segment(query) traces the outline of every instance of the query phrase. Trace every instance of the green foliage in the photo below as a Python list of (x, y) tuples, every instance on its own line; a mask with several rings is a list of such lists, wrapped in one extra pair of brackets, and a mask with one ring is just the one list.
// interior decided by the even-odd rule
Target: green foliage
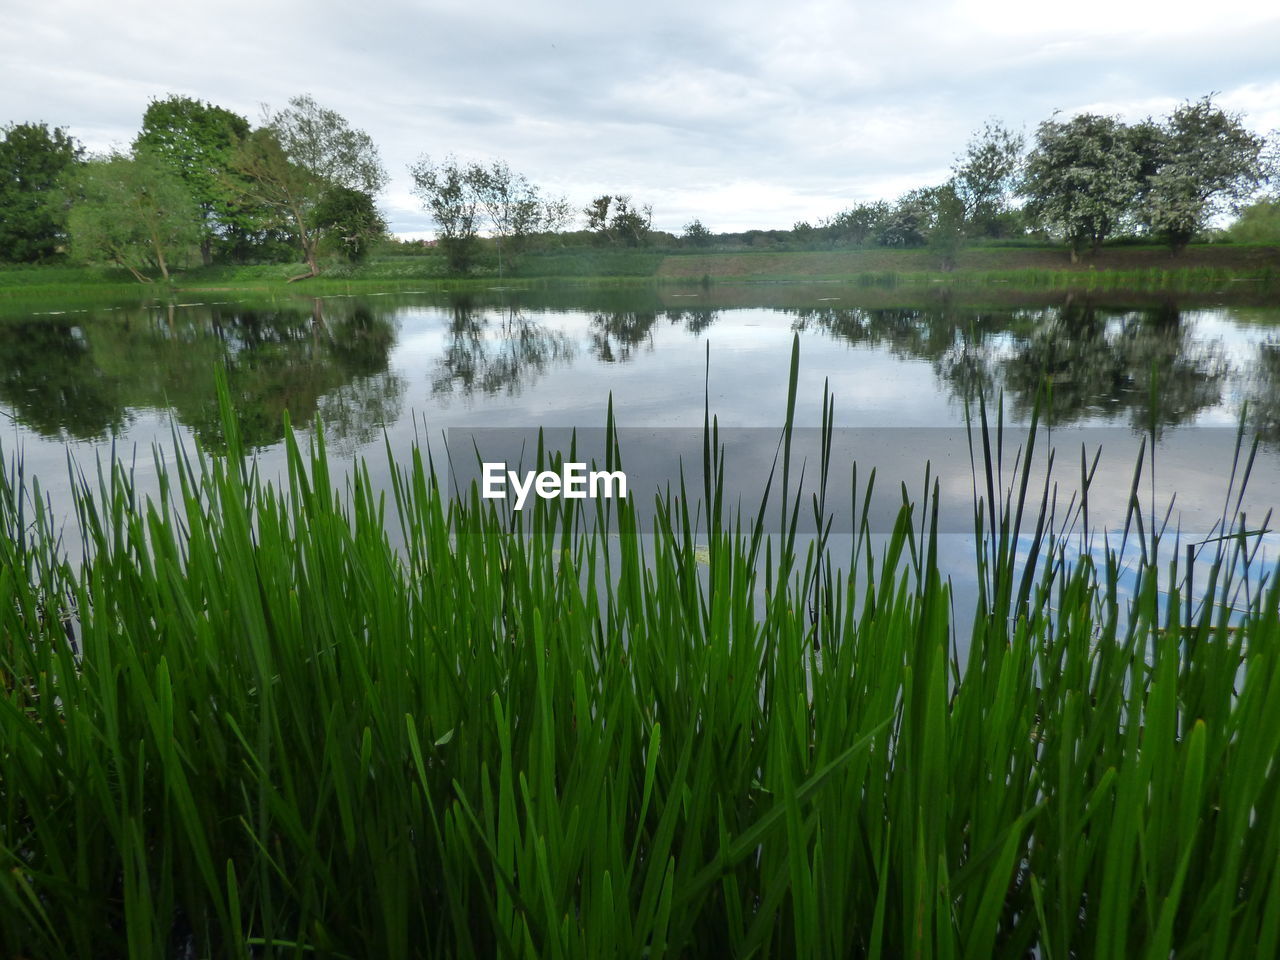
[(681, 239), (684, 244), (695, 247), (705, 247), (710, 245), (713, 239), (713, 234), (699, 219), (695, 218), (683, 228)]
[(273, 225), (288, 227), (294, 235), (310, 271), (294, 279), (319, 275), (318, 250), (326, 232), (316, 221), (316, 211), (330, 191), (337, 188), (364, 193), (371, 199), (387, 184), (387, 176), (373, 141), (366, 132), (351, 127), (344, 117), (317, 104), (308, 94), (291, 98), (288, 107), (272, 115), (267, 125), (240, 141), (231, 166), (241, 185), (241, 199), (271, 212)]
[(79, 144), (61, 128), (49, 128), (46, 124), (24, 123), (5, 126), (0, 139), (0, 261), (17, 262), (36, 262), (50, 259), (60, 253), (65, 243), (66, 199), (59, 183), (67, 171), (80, 161), (83, 151)]
[(465, 183), (475, 197), (478, 208), (488, 220), (491, 235), (496, 245), (499, 276), (503, 273), (503, 243), (508, 242), (508, 255), (517, 253), (525, 240), (542, 226), (544, 208), (537, 189), (524, 175), (512, 171), (504, 161), (496, 160), (487, 165), (473, 163), (468, 166), (464, 174)]
[(467, 272), (473, 264), (478, 247), (477, 241), (479, 202), (468, 182), (466, 168), (452, 156), (437, 164), (424, 155), (409, 169), (415, 185), (413, 192), (423, 203), (436, 225), (439, 244), (443, 248), (451, 270), (461, 273)]
[(168, 280), (170, 266), (200, 240), (200, 218), (186, 186), (167, 164), (144, 149), (132, 156), (116, 155), (91, 160), (75, 169), (70, 191), (74, 199), (68, 220), (74, 258), (87, 262), (108, 262), (123, 267), (141, 282), (151, 282), (141, 271), (155, 267)]
[(593, 199), (582, 211), (589, 231), (594, 233), (598, 243), (634, 247), (648, 245), (651, 241), (652, 219), (653, 214), (651, 205), (636, 206), (629, 195), (602, 195)]
[(933, 189), (931, 200), (933, 216), (928, 245), (939, 254), (941, 268), (948, 273), (955, 268), (957, 257), (964, 242), (966, 229), (970, 223), (965, 202), (958, 193), (954, 180)]
[(425, 155), (409, 168), (415, 184), (414, 193), (420, 198), (436, 224), (438, 241), (445, 248), (452, 270), (465, 273), (474, 266), (479, 247), (478, 239), (482, 223), (486, 223), (495, 248), (499, 277), (508, 268), (515, 266), (515, 255), (521, 253), (537, 233), (561, 229), (571, 219), (571, 208), (565, 198), (543, 198), (537, 186), (499, 159), (487, 164), (476, 162), (462, 163), (452, 156), (437, 165)]
[(372, 246), (386, 234), (386, 225), (371, 196), (365, 192), (341, 186), (334, 186), (324, 193), (316, 207), (314, 216), (317, 227), (323, 232), (328, 242), (339, 255), (351, 263), (364, 262)]
[(962, 206), (966, 232), (974, 236), (997, 237), (1009, 235), (1011, 203), (1021, 168), (1024, 138), (996, 121), (990, 121), (969, 142), (964, 153), (953, 166), (953, 189)]
[(939, 255), (938, 268), (948, 272), (954, 269), (957, 255), (963, 243), (967, 222), (966, 206), (955, 181), (951, 180), (939, 186), (914, 190), (905, 194), (894, 204), (862, 205), (846, 212), (825, 227), (829, 234), (837, 232), (853, 240), (873, 234), (879, 246), (903, 249), (929, 247)]
[(334, 111), (320, 106), (308, 93), (290, 99), (288, 107), (272, 115), (267, 126), (276, 137), (289, 160), (317, 182), (326, 186), (338, 186), (375, 195), (387, 185), (388, 177), (372, 138), (364, 131), (351, 127), (347, 120)]
[(1263, 199), (1243, 208), (1235, 221), (1228, 229), (1228, 234), (1232, 240), (1244, 243), (1261, 243), (1280, 244), (1280, 200), (1269, 200)]
[[(0, 952), (46, 958), (214, 956), (449, 957), (923, 956), (986, 957), (1276, 956), (1280, 881), (1276, 754), (1280, 749), (1280, 588), (1241, 573), (1256, 540), (1250, 529), (1198, 549), (1193, 604), (1190, 571), (1139, 521), (1125, 537), (1080, 550), (1080, 510), (1052, 514), (1011, 448), (1008, 427), (976, 413), (975, 606), (958, 611), (940, 568), (935, 482), (909, 493), (888, 537), (860, 523), (846, 553), (823, 534), (804, 543), (795, 517), (827, 501), (801, 502), (790, 445), (800, 365), (795, 351), (774, 498), (743, 520), (721, 496), (723, 460), (708, 410), (701, 482), (665, 495), (651, 528), (625, 500), (604, 518), (571, 501), (535, 501), (518, 519), (471, 496), (449, 499), (427, 449), (388, 463), (384, 490), (361, 462), (342, 484), (320, 438), (307, 449), (289, 432), (284, 487), (267, 482), (245, 456), (228, 389), (221, 388), (228, 457), (177, 451), (157, 468), (161, 495), (144, 505), (123, 466), (76, 486), (85, 559), (74, 567), (59, 553), (59, 519), (28, 507), (34, 484), (13, 459), (0, 472), (0, 883)], [(869, 482), (854, 475), (845, 493), (861, 504)], [(835, 411), (823, 403), (824, 450)], [(813, 467), (828, 488), (827, 457)]]
[(208, 266), (212, 261), (215, 243), (252, 230), (258, 225), (251, 211), (236, 203), (236, 197), (244, 188), (231, 182), (236, 145), (250, 133), (250, 125), (246, 119), (228, 110), (184, 96), (171, 95), (167, 98), (152, 100), (144, 113), (141, 130), (134, 142), (135, 149), (145, 150), (163, 161), (184, 181), (200, 214), (201, 226), (200, 246), (203, 263)]
[(829, 242), (839, 244), (845, 243), (859, 245), (881, 235), (893, 211), (888, 203), (881, 201), (869, 204), (863, 203), (841, 212), (821, 223), (818, 228)]

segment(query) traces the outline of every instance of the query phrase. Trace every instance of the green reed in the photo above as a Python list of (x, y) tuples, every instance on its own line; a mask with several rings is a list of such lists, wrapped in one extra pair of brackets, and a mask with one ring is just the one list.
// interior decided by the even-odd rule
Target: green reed
[[(790, 441), (799, 371), (797, 346), (772, 492), (748, 517), (726, 502), (717, 423), (708, 413), (701, 478), (683, 478), (647, 527), (627, 500), (591, 516), (580, 501), (536, 501), (518, 517), (478, 498), (450, 499), (428, 449), (390, 460), (393, 482), (384, 496), (362, 463), (340, 482), (319, 438), (305, 445), (289, 432), (287, 479), (268, 484), (244, 455), (223, 389), (230, 458), (175, 452), (160, 468), (159, 497), (144, 501), (121, 465), (78, 477), (77, 516), (86, 554), (69, 563), (37, 483), (10, 457), (0, 488), (0, 957), (1008, 957), (1257, 957), (1280, 951), (1280, 621), (1277, 587), (1241, 572), (1258, 539), (1241, 525), (1199, 552), (1191, 620), (1179, 589), (1185, 576), (1135, 503), (1127, 538), (1141, 545), (1133, 589), (1121, 589), (1122, 545), (1079, 553), (1081, 504), (1067, 518), (1012, 460), (1010, 430), (979, 409), (973, 438), (979, 602), (957, 611), (937, 559), (936, 480), (909, 494), (888, 542), (876, 546), (863, 512), (849, 553), (833, 550), (825, 504), (843, 496), (863, 506), (872, 479), (832, 476), (827, 441), (819, 465), (792, 463)], [(819, 495), (798, 494), (802, 470), (819, 472)], [(819, 536), (798, 535), (800, 511), (815, 513)], [(972, 636), (966, 663), (958, 662), (958, 625)], [(826, 399), (822, 425), (829, 442), (835, 404)]]

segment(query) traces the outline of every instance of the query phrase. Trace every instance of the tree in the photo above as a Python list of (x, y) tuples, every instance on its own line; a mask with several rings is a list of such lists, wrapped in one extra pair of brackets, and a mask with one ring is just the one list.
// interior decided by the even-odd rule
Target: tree
[(1210, 95), (1195, 102), (1186, 102), (1174, 111), (1162, 129), (1155, 152), (1159, 160), (1144, 192), (1143, 216), (1152, 233), (1163, 236), (1176, 253), (1182, 249), (1212, 216), (1251, 195), (1264, 179), (1263, 151), (1266, 140), (1247, 131), (1239, 115), (1229, 114), (1214, 105)]
[(497, 251), (499, 277), (503, 273), (502, 244), (505, 238), (517, 243), (540, 227), (543, 215), (543, 207), (536, 188), (521, 174), (513, 172), (505, 162), (498, 160), (486, 165), (472, 163), (467, 167), (464, 177), (468, 188), (472, 191), (479, 209), (488, 220)]
[(862, 203), (843, 211), (820, 223), (819, 227), (824, 233), (828, 240), (834, 243), (862, 244), (875, 235), (881, 228), (891, 212), (890, 206), (881, 200), (873, 203)]
[(553, 231), (563, 228), (572, 218), (572, 209), (565, 198), (542, 199), (538, 188), (523, 175), (515, 172), (503, 161), (461, 163), (451, 155), (438, 165), (425, 155), (409, 168), (415, 184), (414, 190), (434, 220), (451, 269), (461, 272), (468, 270), (474, 262), (481, 222), (486, 220), (497, 251), (499, 276), (503, 272), (504, 241), (509, 255), (518, 252), (528, 238), (540, 231)]
[(595, 233), (599, 241), (635, 247), (647, 243), (652, 225), (652, 206), (647, 204), (637, 207), (628, 195), (601, 195), (590, 202), (583, 210), (587, 223), (587, 229)]
[(586, 229), (603, 238), (607, 235), (610, 209), (614, 199), (612, 195), (602, 195), (593, 199), (584, 207), (582, 212), (586, 221)]
[(309, 271), (289, 279), (298, 280), (319, 275), (318, 250), (325, 233), (314, 214), (328, 192), (338, 187), (367, 194), (370, 203), (388, 181), (375, 144), (366, 132), (352, 128), (342, 115), (318, 105), (308, 94), (292, 98), (289, 107), (271, 116), (267, 124), (241, 141), (231, 166), (244, 182), (243, 196), (274, 212), (278, 220), (288, 224), (296, 236)]
[(997, 121), (989, 121), (970, 140), (963, 155), (957, 159), (952, 169), (955, 195), (961, 203), (967, 232), (979, 236), (1000, 236), (1006, 231), (1011, 198), (1014, 192), (1024, 146), (1024, 138), (1006, 128)]
[(202, 261), (206, 266), (212, 263), (214, 240), (238, 228), (245, 229), (254, 226), (251, 213), (235, 202), (235, 195), (244, 188), (234, 189), (229, 182), (238, 143), (249, 135), (251, 125), (245, 118), (228, 110), (184, 96), (173, 95), (151, 101), (144, 114), (141, 131), (134, 142), (135, 148), (143, 148), (166, 163), (185, 183), (199, 212), (201, 228), (200, 247)]
[(413, 192), (422, 202), (436, 224), (439, 243), (444, 250), (450, 270), (466, 272), (474, 261), (477, 232), (478, 200), (469, 186), (465, 168), (452, 156), (437, 164), (425, 155), (409, 168), (414, 184)]
[(356, 263), (365, 259), (372, 245), (386, 235), (386, 224), (369, 193), (341, 186), (333, 186), (323, 195), (315, 210), (314, 221), (333, 250), (350, 262)]
[(68, 218), (73, 256), (84, 261), (110, 261), (128, 270), (141, 282), (152, 282), (140, 271), (154, 265), (168, 281), (171, 261), (199, 240), (199, 215), (183, 181), (162, 161), (143, 149), (132, 156), (118, 154), (90, 161), (75, 171), (71, 191), (74, 198)]
[(929, 221), (927, 232), (928, 245), (939, 255), (941, 269), (948, 272), (953, 270), (969, 223), (968, 209), (954, 179), (942, 185), (925, 191), (924, 202)]
[[(685, 226), (681, 241), (690, 246), (701, 247), (709, 246), (713, 238), (711, 231), (700, 220), (696, 218)], [(798, 230), (794, 226), (793, 231)]]
[(1082, 113), (1066, 122), (1051, 120), (1039, 124), (1035, 145), (1027, 160), (1019, 191), (1028, 199), (1029, 212), (1049, 230), (1063, 235), (1070, 245), (1073, 263), (1087, 242), (1095, 253), (1130, 210), (1140, 187), (1140, 159), (1124, 125), (1116, 118)]
[(573, 222), (575, 215), (573, 207), (566, 197), (561, 196), (549, 198), (543, 201), (543, 218), (542, 229), (546, 232), (552, 233), (559, 232)]
[(15, 262), (33, 262), (47, 259), (57, 254), (64, 240), (66, 216), (64, 198), (58, 187), (60, 178), (81, 159), (83, 151), (79, 144), (61, 128), (49, 128), (46, 124), (27, 123), (6, 125), (0, 138), (0, 260)]
[(930, 202), (927, 190), (917, 189), (904, 194), (880, 220), (878, 225), (877, 242), (882, 246), (904, 248), (920, 247), (927, 243), (931, 217), (929, 206)]
[(1228, 235), (1235, 241), (1245, 243), (1257, 243), (1280, 244), (1280, 200), (1268, 200), (1262, 199), (1242, 209), (1237, 219), (1228, 229)]

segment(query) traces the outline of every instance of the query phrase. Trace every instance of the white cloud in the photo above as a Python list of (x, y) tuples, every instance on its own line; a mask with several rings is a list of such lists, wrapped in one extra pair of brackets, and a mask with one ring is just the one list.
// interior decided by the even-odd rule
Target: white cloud
[(382, 203), (396, 232), (420, 232), (430, 225), (410, 191), (407, 166), (422, 153), (502, 158), (553, 193), (567, 194), (577, 207), (598, 192), (623, 192), (654, 205), (657, 226), (675, 230), (696, 216), (715, 228), (780, 227), (941, 179), (971, 132), (992, 116), (1029, 131), (1055, 110), (1097, 109), (1138, 118), (1215, 90), (1224, 107), (1245, 111), (1256, 130), (1280, 128), (1280, 12), (1270, 3), (1224, 0), (1208, 11), (1188, 0), (1154, 3), (1085, 0), (1066, 6), (1026, 4), (1020, 0), (906, 0), (893, 6), (820, 0), (682, 3), (664, 0), (640, 8), (571, 2), (393, 3), (362, 9), (336, 2), (228, 3), (156, 9), (140, 0), (104, 4), (75, 0), (53, 0), (0, 9), (0, 121), (43, 120), (64, 126), (96, 149), (130, 142), (149, 98), (175, 92), (210, 100), (258, 120), (260, 103), (278, 105), (305, 90), (374, 135), (394, 180)]

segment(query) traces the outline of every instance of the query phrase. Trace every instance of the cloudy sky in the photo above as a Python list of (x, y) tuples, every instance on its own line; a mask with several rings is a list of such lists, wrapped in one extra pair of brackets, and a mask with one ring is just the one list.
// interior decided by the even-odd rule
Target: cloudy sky
[(263, 103), (276, 108), (305, 91), (375, 137), (393, 182), (380, 201), (395, 233), (426, 236), (432, 225), (411, 193), (407, 165), (421, 155), (505, 160), (548, 192), (567, 195), (577, 208), (597, 193), (627, 193), (654, 206), (655, 226), (676, 231), (696, 216), (714, 230), (781, 227), (940, 180), (972, 132), (992, 117), (1029, 133), (1056, 110), (1118, 113), (1129, 119), (1166, 113), (1179, 102), (1212, 92), (1260, 133), (1280, 127), (1280, 5), (1268, 0), (1073, 1), (1048, 4), (1014, 0), (898, 0), (897, 4), (814, 0), (654, 0), (646, 5), (505, 0), (357, 3), (326, 0), (155, 4), (136, 0), (0, 0), (0, 122), (42, 121), (64, 126), (94, 150), (128, 145), (149, 99), (174, 92), (204, 99), (259, 120)]

